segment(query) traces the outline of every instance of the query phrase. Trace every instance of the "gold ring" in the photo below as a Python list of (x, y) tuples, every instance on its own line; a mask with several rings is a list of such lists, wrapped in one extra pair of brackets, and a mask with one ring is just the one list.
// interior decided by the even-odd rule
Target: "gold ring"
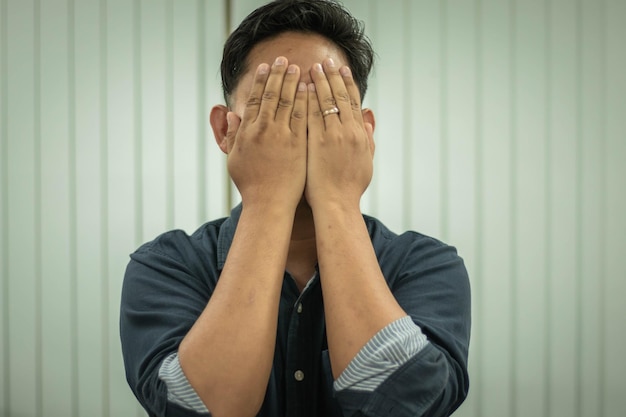
[(337, 114), (340, 112), (339, 108), (336, 106), (322, 112), (322, 116), (324, 117), (329, 115), (332, 114)]

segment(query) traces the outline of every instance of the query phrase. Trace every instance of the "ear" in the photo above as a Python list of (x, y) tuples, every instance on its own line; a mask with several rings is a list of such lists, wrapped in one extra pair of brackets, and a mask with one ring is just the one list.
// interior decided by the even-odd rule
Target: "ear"
[(229, 110), (226, 106), (222, 105), (216, 105), (211, 109), (210, 116), (210, 123), (214, 134), (215, 140), (217, 144), (224, 153), (228, 154), (228, 143), (227, 139), (228, 125), (227, 113), (228, 115)]
[(362, 109), (362, 114), (364, 125), (368, 134), (368, 138), (370, 142), (370, 148), (373, 157), (375, 150), (375, 143), (373, 137), (374, 132), (376, 123), (374, 114), (372, 110), (368, 108)]

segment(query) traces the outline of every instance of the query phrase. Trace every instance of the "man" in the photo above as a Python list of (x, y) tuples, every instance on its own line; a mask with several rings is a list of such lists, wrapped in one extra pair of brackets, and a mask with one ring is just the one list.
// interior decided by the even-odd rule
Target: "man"
[(227, 154), (229, 172), (243, 199), (228, 218), (207, 223), (190, 237), (180, 230), (166, 233), (132, 254), (125, 278), (121, 310), (121, 335), (128, 383), (150, 416), (310, 416), (447, 416), (460, 405), (468, 392), (467, 357), (470, 321), (469, 285), (466, 270), (454, 248), (412, 231), (396, 236), (379, 221), (360, 213), (359, 202), (372, 177), (374, 112), (360, 107), (374, 55), (359, 23), (334, 1), (279, 0), (255, 10), (229, 38), (223, 51), (222, 78), (227, 105), (212, 108), (210, 119), (218, 146)]

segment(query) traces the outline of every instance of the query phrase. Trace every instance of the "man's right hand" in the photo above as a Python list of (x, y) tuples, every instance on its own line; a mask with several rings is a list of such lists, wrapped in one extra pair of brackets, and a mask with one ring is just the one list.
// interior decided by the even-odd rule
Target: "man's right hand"
[(299, 67), (289, 66), (285, 58), (279, 59), (270, 67), (266, 64), (260, 65), (255, 73), (250, 95), (241, 119), (231, 111), (227, 115), (229, 121), (225, 142), (228, 155), (228, 169), (241, 194), (243, 206), (226, 260), (217, 283), (204, 310), (180, 344), (178, 352), (179, 363), (190, 384), (214, 416), (251, 416), (257, 414), (262, 405), (272, 368), (276, 341), (278, 309), (296, 208), (303, 195), (306, 177), (307, 127), (307, 88), (301, 88)]
[(300, 81), (300, 69), (294, 65), (289, 66), (286, 58), (278, 57), (272, 65), (262, 64), (257, 68), (250, 95), (247, 101), (242, 121), (234, 112), (227, 113), (228, 125), (227, 138), (228, 154), (228, 170), (241, 195), (244, 206), (272, 204), (280, 204), (295, 208), (303, 195), (306, 179), (307, 131), (307, 92), (306, 85)]

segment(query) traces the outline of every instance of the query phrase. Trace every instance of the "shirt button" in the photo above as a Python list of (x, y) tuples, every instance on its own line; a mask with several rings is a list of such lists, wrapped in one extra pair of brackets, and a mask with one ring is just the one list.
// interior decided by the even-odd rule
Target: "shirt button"
[(294, 376), (295, 380), (299, 382), (304, 380), (304, 374), (301, 370), (297, 370), (294, 374)]
[(302, 303), (298, 303), (297, 309), (297, 313), (301, 313), (303, 309)]

